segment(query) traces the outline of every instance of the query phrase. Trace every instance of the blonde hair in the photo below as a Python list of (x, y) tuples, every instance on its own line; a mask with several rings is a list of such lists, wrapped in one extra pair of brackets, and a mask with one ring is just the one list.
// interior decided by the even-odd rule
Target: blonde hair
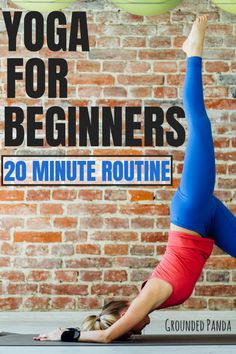
[(80, 329), (83, 331), (100, 330), (104, 330), (108, 328), (117, 321), (120, 317), (120, 313), (121, 311), (129, 306), (129, 302), (127, 301), (112, 301), (103, 306), (101, 313), (98, 315), (91, 315), (86, 318), (85, 319), (81, 324)]

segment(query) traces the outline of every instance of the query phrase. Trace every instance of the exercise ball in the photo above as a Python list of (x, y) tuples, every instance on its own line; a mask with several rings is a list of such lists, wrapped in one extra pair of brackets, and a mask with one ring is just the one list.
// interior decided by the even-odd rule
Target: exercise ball
[(37, 0), (13, 0), (14, 3), (18, 6), (22, 8), (27, 10), (48, 12), (59, 10), (63, 9), (67, 7), (72, 3), (76, 1), (74, 0), (43, 0), (42, 2)]
[(143, 16), (152, 16), (161, 14), (166, 12), (174, 8), (184, 0), (110, 0), (118, 7), (123, 9), (132, 14)]
[(213, 3), (220, 8), (227, 12), (234, 14), (236, 14), (236, 0), (212, 0)]

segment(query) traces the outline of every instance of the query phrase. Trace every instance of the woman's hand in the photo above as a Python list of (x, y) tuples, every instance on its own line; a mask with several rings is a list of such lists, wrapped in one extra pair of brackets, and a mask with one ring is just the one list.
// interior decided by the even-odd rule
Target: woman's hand
[(50, 332), (46, 334), (41, 334), (37, 337), (32, 338), (35, 340), (46, 341), (59, 341), (61, 340), (61, 336), (65, 329), (59, 328), (57, 328), (57, 329)]

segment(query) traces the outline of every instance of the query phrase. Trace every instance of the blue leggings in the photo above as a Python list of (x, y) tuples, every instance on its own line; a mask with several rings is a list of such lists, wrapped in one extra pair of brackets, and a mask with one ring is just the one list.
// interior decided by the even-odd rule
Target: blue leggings
[(189, 57), (187, 61), (186, 77), (185, 81), (183, 99), (185, 112), (187, 117), (189, 136), (184, 161), (184, 165), (180, 184), (172, 200), (170, 211), (170, 220), (172, 224), (197, 232), (203, 236), (214, 239), (216, 245), (232, 256), (236, 258), (236, 218), (224, 205), (220, 200), (213, 195), (215, 180), (215, 163), (214, 148), (210, 121), (207, 115), (204, 104), (202, 77), (202, 58), (198, 57)]

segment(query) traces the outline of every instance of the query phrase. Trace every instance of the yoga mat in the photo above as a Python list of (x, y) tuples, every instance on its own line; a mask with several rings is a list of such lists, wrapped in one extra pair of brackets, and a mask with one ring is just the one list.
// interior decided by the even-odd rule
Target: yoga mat
[(20, 334), (5, 332), (0, 333), (0, 346), (136, 346), (173, 346), (180, 345), (178, 346), (191, 345), (236, 345), (236, 334), (225, 334), (221, 335), (217, 334), (213, 335), (136, 335), (125, 341), (117, 341), (107, 344), (79, 342), (77, 343), (70, 342), (52, 341), (34, 341), (32, 338), (37, 335), (31, 334)]

